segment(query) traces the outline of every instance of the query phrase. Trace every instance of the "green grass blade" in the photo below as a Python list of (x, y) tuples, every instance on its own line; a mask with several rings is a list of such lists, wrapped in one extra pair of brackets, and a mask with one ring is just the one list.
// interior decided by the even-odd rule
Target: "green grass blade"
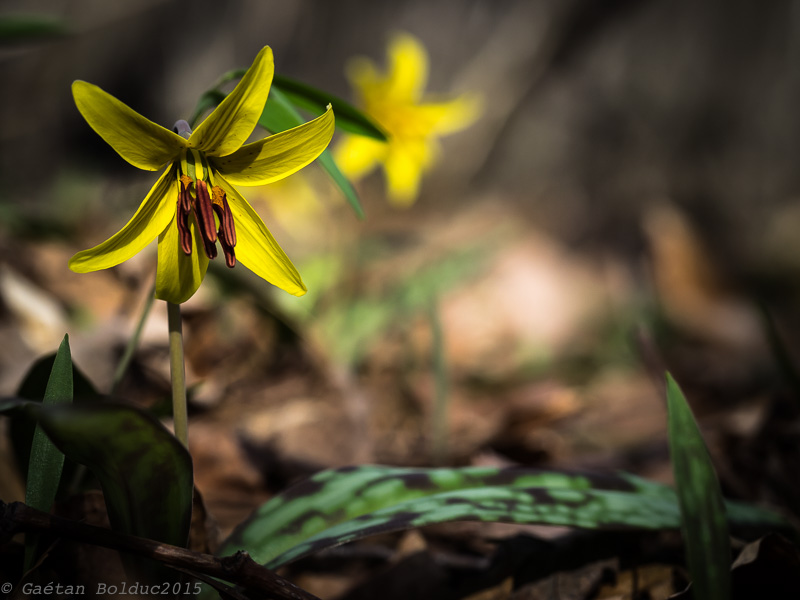
[[(29, 506), (49, 513), (57, 493), (61, 479), (64, 463), (64, 455), (49, 439), (38, 424), (33, 434), (30, 450), (25, 501)], [(42, 406), (54, 406), (60, 404), (71, 404), (73, 399), (73, 368), (68, 338), (66, 334), (56, 355), (43, 397)], [(39, 535), (29, 534), (25, 540), (25, 570), (29, 569), (34, 562)]]
[(301, 82), (276, 74), (273, 79), (272, 90), (277, 89), (295, 105), (317, 114), (324, 112), (328, 104), (331, 104), (336, 116), (336, 125), (344, 131), (372, 138), (383, 142), (387, 141), (387, 136), (377, 123), (347, 102), (335, 96)]
[[(271, 132), (276, 133), (301, 125), (305, 122), (303, 118), (297, 111), (287, 97), (279, 89), (272, 87), (269, 97), (259, 122), (260, 125)], [(326, 149), (317, 159), (322, 167), (341, 191), (360, 220), (364, 218), (364, 212), (354, 188), (350, 182), (341, 172), (333, 159), (330, 151)], [(339, 118), (334, 109), (334, 114)]]
[(672, 376), (667, 374), (667, 394), (670, 449), (681, 515), (681, 525), (686, 551), (688, 565), (692, 580), (693, 597), (708, 600), (729, 600), (731, 592), (730, 569), (730, 544), (725, 505), (718, 480), (707, 449), (686, 399)]
[[(273, 569), (314, 552), (373, 534), (457, 520), (471, 520), (562, 525), (586, 528), (639, 528), (646, 529), (679, 528), (680, 512), (674, 491), (670, 488), (629, 475), (601, 476), (589, 474), (572, 474), (517, 468), (410, 469), (367, 465), (321, 472), (278, 495), (262, 506), (231, 535), (220, 552), (223, 556), (241, 549), (246, 550), (258, 561)], [(738, 506), (730, 514), (742, 523), (764, 523), (785, 528), (785, 523), (773, 514), (746, 506)]]

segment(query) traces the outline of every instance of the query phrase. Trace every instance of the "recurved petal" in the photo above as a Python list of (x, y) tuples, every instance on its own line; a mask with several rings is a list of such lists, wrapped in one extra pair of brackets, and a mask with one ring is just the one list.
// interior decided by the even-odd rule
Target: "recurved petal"
[(383, 76), (379, 73), (375, 64), (371, 59), (358, 56), (348, 60), (345, 66), (346, 75), (357, 94), (361, 97), (362, 103), (374, 98), (382, 98), (384, 95), (382, 87), (385, 83)]
[(149, 120), (95, 85), (82, 81), (75, 81), (72, 86), (73, 96), (78, 109), (92, 129), (129, 163), (144, 170), (158, 170), (174, 159), (187, 144), (186, 140), (169, 130)]
[(482, 101), (479, 96), (472, 94), (464, 94), (452, 100), (439, 103), (427, 103), (415, 108), (421, 120), (430, 124), (430, 129), (433, 134), (441, 135), (451, 133), (466, 128), (479, 118), (482, 111)]
[(112, 267), (130, 258), (143, 249), (157, 237), (165, 229), (176, 212), (177, 202), (177, 189), (174, 170), (170, 167), (161, 176), (143, 201), (134, 215), (124, 227), (110, 238), (97, 246), (77, 253), (69, 260), (69, 268), (75, 272), (84, 273)]
[(237, 260), (260, 277), (295, 296), (303, 296), (307, 290), (297, 270), (273, 237), (259, 216), (249, 204), (236, 190), (232, 185), (221, 176), (217, 176), (218, 182), (225, 191), (232, 211), (237, 232), (237, 241), (235, 252)]
[(389, 43), (388, 51), (389, 67), (387, 78), (388, 89), (387, 94), (390, 98), (403, 102), (415, 102), (420, 99), (426, 85), (428, 76), (428, 57), (425, 48), (418, 39), (406, 33), (401, 33), (393, 36)]
[(387, 180), (388, 194), (391, 201), (396, 205), (405, 207), (413, 204), (418, 195), (422, 176), (432, 163), (435, 155), (436, 147), (432, 142), (416, 141), (394, 145), (387, 155), (384, 165)]
[(194, 131), (189, 139), (189, 145), (203, 151), (210, 156), (225, 156), (239, 149), (252, 132), (264, 109), (274, 72), (273, 53), (267, 45), (259, 53), (251, 66), (234, 89)]
[(159, 236), (158, 245), (158, 262), (156, 278), (156, 298), (177, 304), (183, 303), (193, 295), (201, 284), (207, 270), (209, 260), (206, 256), (193, 219), (189, 219), (193, 243), (191, 255), (187, 256), (181, 248), (178, 229), (175, 216), (165, 231)]
[(363, 136), (349, 135), (337, 143), (334, 152), (334, 157), (337, 165), (343, 174), (354, 179), (359, 179), (374, 168), (378, 162), (382, 161), (386, 155), (388, 148), (386, 143)]
[(212, 164), (232, 185), (263, 185), (279, 180), (301, 169), (319, 156), (329, 143), (333, 134), (335, 124), (333, 110), (329, 107), (324, 114), (302, 125), (244, 146), (229, 156), (210, 159)]

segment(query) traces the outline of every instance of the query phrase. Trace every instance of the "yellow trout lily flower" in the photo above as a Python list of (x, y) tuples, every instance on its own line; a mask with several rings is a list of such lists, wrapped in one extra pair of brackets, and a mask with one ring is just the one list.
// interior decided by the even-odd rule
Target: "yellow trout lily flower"
[(446, 102), (423, 102), (423, 92), (426, 85), (428, 72), (428, 58), (424, 45), (409, 34), (398, 34), (391, 39), (388, 48), (388, 68), (385, 75), (381, 74), (373, 62), (366, 58), (355, 58), (347, 64), (347, 76), (356, 91), (357, 99), (361, 109), (383, 127), (388, 136), (388, 143), (361, 136), (348, 136), (336, 147), (335, 160), (344, 174), (355, 179), (360, 178), (382, 162), (387, 181), (389, 198), (396, 204), (407, 206), (413, 203), (418, 194), (422, 175), (432, 166), (439, 152), (437, 137), (463, 129), (469, 125), (478, 117), (480, 111), (478, 99), (467, 94)]
[(334, 130), (334, 116), (330, 108), (321, 116), (296, 128), (243, 145), (254, 129), (265, 105), (274, 73), (273, 55), (270, 47), (264, 47), (235, 88), (192, 133), (186, 121), (178, 121), (172, 131), (150, 121), (98, 87), (83, 81), (74, 82), (72, 88), (77, 108), (95, 132), (128, 162), (141, 169), (152, 171), (166, 168), (128, 223), (108, 240), (71, 258), (69, 265), (74, 272), (84, 273), (112, 267), (130, 258), (158, 237), (158, 260), (155, 297), (174, 303), (182, 303), (194, 294), (206, 273), (209, 260), (217, 256), (216, 241), (220, 242), (226, 264), (231, 267), (240, 262), (260, 277), (296, 296), (304, 295), (306, 289), (298, 272), (249, 203), (239, 194), (234, 186), (258, 186), (280, 180), (312, 162), (328, 145)]

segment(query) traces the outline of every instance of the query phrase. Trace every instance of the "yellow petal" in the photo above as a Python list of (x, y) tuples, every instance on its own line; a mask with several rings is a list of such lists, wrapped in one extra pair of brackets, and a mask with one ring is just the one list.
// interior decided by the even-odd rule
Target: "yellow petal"
[(334, 115), (330, 105), (324, 114), (302, 125), (244, 146), (232, 154), (221, 158), (212, 158), (210, 162), (232, 185), (262, 185), (277, 181), (294, 173), (307, 165), (319, 156), (329, 143), (334, 131)]
[(193, 242), (192, 254), (188, 256), (184, 253), (180, 245), (179, 235), (176, 221), (177, 217), (176, 213), (166, 230), (159, 236), (158, 245), (158, 260), (155, 297), (170, 302), (177, 304), (183, 303), (193, 295), (201, 284), (207, 270), (209, 260), (205, 255), (194, 218), (189, 219)]
[(384, 80), (378, 71), (373, 61), (365, 57), (353, 57), (347, 61), (345, 67), (346, 75), (354, 89), (361, 98), (362, 104), (369, 104), (371, 99), (376, 98), (380, 98), (383, 94)]
[(428, 73), (428, 58), (424, 46), (415, 38), (408, 34), (395, 34), (390, 40), (387, 52), (388, 62), (386, 74), (381, 74), (371, 60), (363, 57), (355, 57), (346, 63), (346, 75), (366, 106), (389, 103), (396, 104), (417, 103), (421, 97), (427, 81)]
[(472, 94), (465, 94), (447, 102), (423, 104), (416, 108), (419, 112), (419, 118), (431, 124), (431, 133), (439, 135), (446, 134), (461, 130), (472, 124), (480, 115), (482, 111), (482, 102), (479, 96)]
[(235, 251), (237, 261), (265, 280), (295, 296), (303, 296), (307, 290), (297, 270), (273, 237), (261, 219), (249, 204), (227, 180), (217, 174), (217, 181), (225, 191), (234, 219), (237, 236)]
[(99, 135), (128, 162), (137, 167), (146, 170), (158, 170), (178, 156), (183, 148), (187, 146), (186, 140), (169, 130), (152, 122), (98, 87), (83, 81), (75, 81), (72, 86), (73, 95), (77, 108), (95, 132)]
[(166, 228), (176, 211), (178, 194), (174, 170), (170, 168), (164, 172), (143, 201), (134, 215), (124, 227), (110, 238), (97, 246), (77, 253), (69, 261), (69, 268), (75, 272), (84, 273), (112, 267), (130, 258), (143, 249), (157, 237)]
[(225, 156), (239, 149), (254, 129), (265, 105), (274, 73), (273, 53), (267, 45), (259, 53), (251, 66), (234, 89), (219, 105), (194, 131), (189, 139), (189, 145), (202, 151), (211, 156)]
[(337, 165), (343, 174), (354, 179), (361, 178), (375, 167), (377, 163), (383, 161), (389, 148), (386, 143), (363, 136), (350, 135), (343, 138), (336, 146), (334, 152), (334, 157)]
[(415, 201), (418, 195), (422, 176), (434, 160), (436, 147), (431, 143), (422, 141), (394, 144), (388, 154), (384, 165), (388, 186), (388, 194), (391, 201), (397, 206), (409, 206)]
[(394, 34), (389, 43), (388, 52), (387, 96), (398, 102), (415, 102), (420, 99), (428, 78), (428, 56), (425, 48), (417, 38), (406, 33)]

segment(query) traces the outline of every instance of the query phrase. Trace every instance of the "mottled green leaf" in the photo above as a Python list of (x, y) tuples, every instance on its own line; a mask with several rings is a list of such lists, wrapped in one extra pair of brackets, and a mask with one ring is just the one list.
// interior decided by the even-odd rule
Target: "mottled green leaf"
[[(223, 546), (221, 555), (231, 554), (240, 549), (248, 551), (256, 560), (274, 568), (314, 552), (374, 534), (450, 521), (471, 520), (559, 525), (587, 528), (631, 528), (654, 529), (680, 527), (680, 513), (675, 494), (671, 488), (629, 475), (606, 476), (549, 472), (518, 468), (411, 469), (375, 466), (360, 466), (322, 472), (276, 496), (261, 507), (235, 531)], [(741, 523), (759, 523), (785, 527), (785, 523), (775, 515), (752, 507), (730, 504), (729, 516)]]
[(277, 88), (295, 105), (317, 114), (323, 113), (328, 104), (332, 105), (336, 118), (336, 125), (343, 130), (356, 134), (373, 138), (383, 142), (387, 140), (385, 132), (370, 118), (347, 102), (333, 95), (298, 81), (276, 74), (273, 79), (273, 90)]
[[(64, 454), (54, 446), (39, 425), (36, 425), (31, 444), (26, 488), (25, 503), (41, 511), (49, 512), (57, 493), (61, 479), (64, 462)], [(42, 406), (53, 406), (61, 404), (71, 404), (73, 399), (73, 369), (68, 337), (65, 335), (54, 360), (43, 398)], [(25, 541), (25, 570), (30, 569), (33, 564), (39, 537), (38, 535), (28, 534)]]
[(707, 449), (684, 395), (671, 375), (666, 374), (670, 449), (681, 515), (681, 526), (692, 583), (693, 597), (711, 600), (729, 600), (731, 591), (730, 572), (731, 561), (729, 536), (725, 505), (720, 486)]
[(36, 420), (51, 440), (68, 458), (88, 467), (101, 483), (112, 527), (121, 532), (181, 546), (187, 543), (191, 513), (193, 484), (191, 458), (184, 446), (155, 418), (132, 406), (113, 403), (78, 405), (43, 406), (38, 403), (15, 399), (2, 399), (0, 403), (0, 413), (26, 413)]
[[(271, 132), (276, 133), (301, 125), (305, 121), (282, 92), (274, 87), (270, 92), (269, 98), (259, 121), (260, 125)], [(317, 160), (342, 192), (359, 218), (364, 219), (364, 212), (354, 188), (349, 181), (341, 172), (333, 159), (330, 151), (325, 149)], [(334, 107), (335, 119), (339, 118)]]
[(106, 501), (112, 526), (117, 530), (183, 547), (187, 543), (191, 513), (193, 484), (191, 458), (183, 445), (158, 421), (147, 413), (126, 405), (107, 403), (90, 406), (59, 407), (43, 411), (40, 417), (40, 423), (50, 437), (68, 456), (92, 470), (101, 483)]

